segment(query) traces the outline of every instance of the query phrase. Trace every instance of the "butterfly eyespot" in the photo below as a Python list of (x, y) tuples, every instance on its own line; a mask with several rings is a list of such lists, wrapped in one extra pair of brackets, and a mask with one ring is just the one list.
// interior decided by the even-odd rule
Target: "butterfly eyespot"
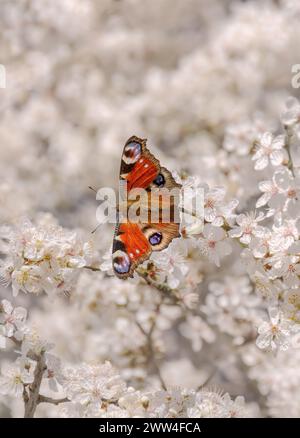
[(162, 234), (160, 232), (156, 232), (151, 235), (150, 234), (149, 240), (150, 244), (154, 246), (160, 244), (160, 243), (162, 239)]
[(140, 252), (137, 248), (136, 250), (136, 254), (139, 254)]
[(120, 274), (125, 274), (129, 272), (130, 270), (131, 263), (127, 253), (123, 252), (125, 251), (118, 250), (113, 253), (113, 267), (116, 272)]
[(153, 182), (156, 186), (161, 187), (165, 184), (165, 179), (163, 175), (162, 174), (158, 174), (154, 181)]
[(136, 142), (130, 142), (125, 146), (123, 156), (123, 161), (127, 164), (131, 164), (136, 163), (139, 159), (140, 158), (142, 149), (140, 144)]
[(149, 166), (150, 165), (146, 164), (145, 163), (144, 168), (148, 168)]

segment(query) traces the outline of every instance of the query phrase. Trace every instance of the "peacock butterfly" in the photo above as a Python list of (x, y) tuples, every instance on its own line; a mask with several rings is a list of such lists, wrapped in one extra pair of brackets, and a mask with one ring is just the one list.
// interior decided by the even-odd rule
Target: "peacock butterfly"
[[(166, 190), (177, 189), (177, 193), (181, 187), (166, 168), (161, 166), (159, 161), (150, 152), (145, 145), (147, 140), (132, 136), (127, 141), (123, 150), (120, 171), (120, 182), (125, 184), (125, 220), (123, 215), (120, 219), (120, 205), (118, 209), (117, 221), (113, 243), (112, 260), (113, 270), (116, 276), (122, 279), (132, 277), (137, 266), (149, 258), (153, 251), (160, 251), (168, 246), (173, 239), (180, 236), (179, 229), (179, 221), (175, 219), (179, 209), (174, 197), (167, 197), (168, 202), (164, 202), (162, 194)], [(140, 215), (137, 221), (130, 220), (126, 214), (133, 203), (128, 200), (130, 192), (136, 189), (144, 189), (148, 203), (142, 204), (146, 210), (146, 216)], [(163, 214), (166, 209), (171, 210), (167, 220)], [(153, 221), (153, 214), (156, 210), (158, 220)]]

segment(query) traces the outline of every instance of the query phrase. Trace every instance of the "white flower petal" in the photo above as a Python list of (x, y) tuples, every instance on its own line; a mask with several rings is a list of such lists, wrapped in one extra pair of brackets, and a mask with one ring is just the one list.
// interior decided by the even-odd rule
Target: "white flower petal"
[(268, 165), (269, 164), (269, 160), (267, 156), (263, 156), (263, 157), (257, 160), (254, 167), (256, 171), (257, 170), (261, 170), (265, 169)]

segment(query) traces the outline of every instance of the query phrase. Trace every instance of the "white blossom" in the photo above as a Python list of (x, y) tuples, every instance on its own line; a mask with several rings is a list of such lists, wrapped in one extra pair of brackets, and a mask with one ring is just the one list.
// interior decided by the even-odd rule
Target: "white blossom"
[(152, 259), (158, 268), (158, 276), (163, 279), (166, 275), (169, 286), (172, 288), (176, 288), (179, 284), (181, 279), (187, 274), (188, 268), (186, 260), (187, 254), (187, 248), (183, 242), (177, 241), (173, 241), (166, 250), (158, 253), (153, 253)]
[(78, 402), (84, 404), (102, 400), (113, 401), (119, 398), (126, 386), (109, 362), (99, 366), (87, 364), (83, 364), (74, 368), (66, 368), (64, 371), (64, 387), (69, 398), (75, 402)]
[(226, 237), (225, 231), (221, 228), (206, 224), (202, 234), (198, 241), (198, 245), (201, 253), (207, 257), (218, 266), (220, 266), (220, 260), (231, 253), (232, 249)]
[(249, 212), (251, 213), (237, 215), (236, 222), (238, 226), (233, 228), (229, 233), (230, 236), (239, 238), (240, 242), (246, 245), (250, 243), (252, 238), (258, 236), (264, 229), (257, 224), (261, 221), (265, 219), (264, 214), (260, 213), (256, 218), (256, 214), (253, 212)]
[(208, 418), (235, 418), (233, 417), (241, 418), (245, 417), (250, 416), (245, 405), (244, 397), (238, 397), (234, 400), (232, 400), (228, 393), (223, 396), (216, 393), (212, 393), (207, 391), (200, 391), (196, 396), (196, 402), (194, 406), (188, 410), (188, 418), (199, 418), (203, 417)]
[(271, 133), (267, 132), (262, 135), (256, 144), (256, 151), (252, 158), (252, 159), (256, 161), (255, 166), (255, 170), (262, 170), (267, 167), (270, 162), (274, 166), (278, 166), (284, 162), (287, 158), (287, 154), (284, 149), (285, 143), (284, 136), (281, 135), (274, 138)]
[(22, 307), (17, 307), (13, 308), (12, 304), (7, 300), (2, 300), (0, 307), (0, 324), (3, 325), (5, 336), (9, 338), (13, 336), (18, 340), (21, 340), (24, 335), (25, 323), (27, 315), (26, 309)]
[(287, 99), (286, 104), (286, 108), (284, 112), (282, 113), (281, 118), (282, 123), (286, 126), (292, 126), (300, 123), (300, 104), (298, 100), (294, 97), (291, 96)]
[(253, 329), (259, 316), (261, 303), (260, 299), (253, 294), (248, 278), (244, 277), (237, 278), (233, 277), (225, 277), (224, 282), (211, 282), (209, 285), (209, 292), (206, 298), (205, 303), (202, 307), (203, 312), (207, 315), (208, 320), (212, 325), (217, 325), (221, 332), (227, 333), (233, 337), (236, 343), (240, 344), (244, 342)]
[(228, 202), (225, 198), (226, 194), (226, 189), (223, 187), (211, 187), (210, 189), (208, 185), (203, 185), (204, 195), (204, 218), (206, 222), (211, 223), (215, 226), (222, 226), (225, 222), (230, 224), (235, 216), (234, 211), (238, 204), (238, 200), (235, 199)]
[(0, 379), (0, 393), (7, 395), (12, 395), (16, 397), (22, 397), (24, 385), (29, 384), (33, 382), (33, 375), (31, 370), (24, 368), (24, 364), (22, 360), (18, 360), (14, 363), (5, 363), (2, 365)]
[(258, 332), (259, 336), (257, 337), (256, 344), (259, 348), (264, 349), (269, 349), (273, 351), (278, 349), (285, 351), (289, 346), (289, 339), (291, 334), (292, 326), (291, 322), (285, 319), (281, 311), (275, 308), (271, 308), (269, 311), (269, 320), (262, 323), (258, 328)]

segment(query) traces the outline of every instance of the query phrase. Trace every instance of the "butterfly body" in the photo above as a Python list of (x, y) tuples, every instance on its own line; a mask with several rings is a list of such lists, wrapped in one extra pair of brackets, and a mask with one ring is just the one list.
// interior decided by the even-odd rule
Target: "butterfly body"
[[(123, 279), (133, 276), (134, 271), (138, 265), (148, 259), (153, 251), (159, 251), (167, 247), (173, 238), (180, 237), (179, 228), (179, 222), (175, 217), (178, 212), (175, 198), (169, 196), (166, 192), (175, 189), (178, 193), (182, 185), (176, 183), (170, 172), (165, 168), (160, 166), (159, 162), (146, 147), (146, 140), (133, 136), (125, 144), (122, 155), (120, 171), (120, 180), (125, 187), (125, 194), (117, 210), (118, 214), (113, 244), (112, 264), (115, 275)], [(130, 215), (130, 208), (135, 206), (138, 214), (133, 220)], [(138, 203), (134, 194), (141, 192)]]

